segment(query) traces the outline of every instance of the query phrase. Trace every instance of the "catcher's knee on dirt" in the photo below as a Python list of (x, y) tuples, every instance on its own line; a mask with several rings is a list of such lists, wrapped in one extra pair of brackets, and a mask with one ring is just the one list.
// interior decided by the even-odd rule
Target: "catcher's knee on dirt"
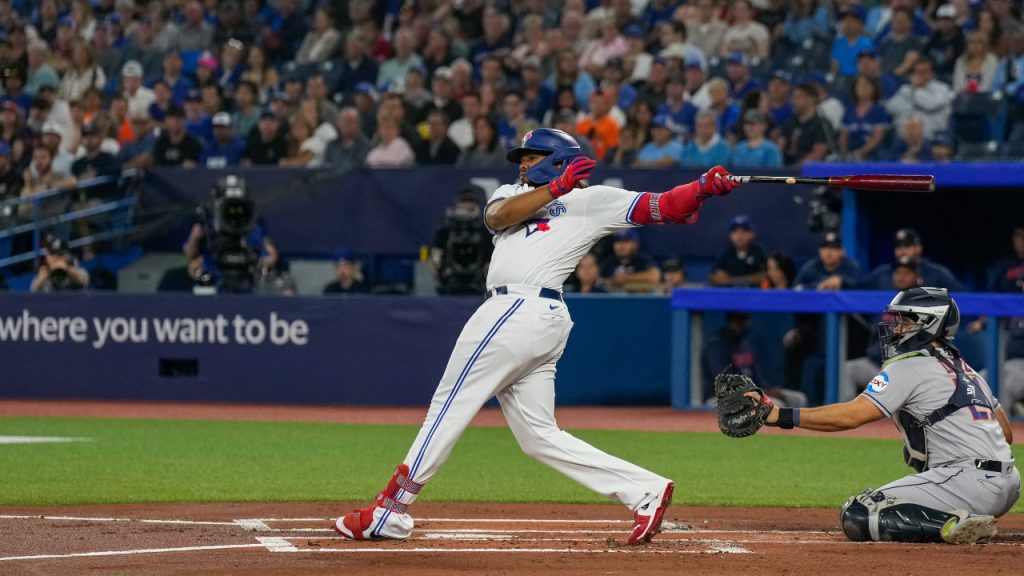
[(849, 539), (856, 541), (890, 541), (914, 543), (919, 542), (942, 542), (941, 529), (946, 521), (956, 515), (933, 509), (899, 498), (886, 498), (882, 492), (868, 490), (861, 494), (850, 498), (840, 510), (840, 521), (844, 532)]

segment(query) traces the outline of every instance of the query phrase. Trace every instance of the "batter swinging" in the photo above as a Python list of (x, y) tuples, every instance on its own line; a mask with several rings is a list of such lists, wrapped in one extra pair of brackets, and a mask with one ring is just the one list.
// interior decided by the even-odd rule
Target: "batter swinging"
[(660, 194), (638, 193), (602, 185), (575, 190), (597, 163), (582, 156), (580, 146), (571, 136), (559, 130), (540, 128), (525, 134), (520, 147), (509, 152), (508, 159), (519, 165), (519, 184), (499, 186), (485, 210), (484, 221), (494, 235), (494, 249), (487, 280), (487, 298), (467, 323), (459, 337), (420, 430), (408, 454), (374, 504), (336, 519), (334, 528), (341, 536), (358, 540), (409, 538), (414, 523), (407, 510), (425, 484), (439, 469), (473, 417), (490, 397), (496, 395), (508, 424), (524, 452), (599, 493), (617, 500), (633, 511), (635, 524), (626, 542), (634, 544), (646, 543), (658, 532), (675, 487), (670, 480), (601, 451), (557, 428), (554, 413), (554, 386), (556, 367), (573, 324), (559, 289), (580, 260), (600, 238), (617, 231), (651, 223), (693, 223), (705, 198), (729, 193), (737, 184), (717, 165), (696, 181)]

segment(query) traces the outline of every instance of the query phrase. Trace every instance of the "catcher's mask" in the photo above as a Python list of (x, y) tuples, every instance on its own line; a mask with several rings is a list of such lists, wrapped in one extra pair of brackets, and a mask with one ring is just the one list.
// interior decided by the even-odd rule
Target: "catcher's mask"
[(945, 345), (950, 345), (958, 330), (960, 317), (957, 305), (944, 288), (921, 287), (899, 292), (886, 308), (882, 321), (878, 325), (879, 342), (883, 361), (901, 354), (921, 349), (933, 342), (938, 341)]
[(583, 155), (579, 143), (570, 135), (560, 130), (548, 128), (537, 128), (525, 134), (519, 147), (509, 151), (506, 156), (508, 160), (518, 164), (525, 153), (543, 154), (545, 158), (527, 169), (525, 176), (528, 183), (535, 186), (543, 186), (559, 176), (570, 160)]

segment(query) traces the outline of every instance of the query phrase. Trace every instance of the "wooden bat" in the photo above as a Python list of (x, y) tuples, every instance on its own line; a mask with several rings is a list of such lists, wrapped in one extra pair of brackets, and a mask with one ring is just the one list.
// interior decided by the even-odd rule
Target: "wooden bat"
[(822, 177), (818, 178), (806, 177), (772, 176), (740, 176), (732, 175), (733, 180), (742, 183), (774, 183), (823, 185), (827, 186), (849, 188), (859, 190), (906, 192), (933, 192), (935, 188), (935, 179), (933, 175), (863, 175)]

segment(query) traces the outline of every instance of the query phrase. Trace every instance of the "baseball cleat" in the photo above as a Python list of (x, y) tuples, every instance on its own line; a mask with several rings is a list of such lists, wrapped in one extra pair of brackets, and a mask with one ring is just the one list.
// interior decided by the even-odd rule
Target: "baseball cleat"
[(335, 520), (333, 527), (338, 534), (348, 539), (361, 541), (370, 540), (403, 540), (408, 539), (411, 534), (413, 526), (413, 518), (407, 514), (398, 514), (375, 505), (354, 511)]
[(643, 544), (650, 541), (661, 529), (665, 511), (671, 503), (675, 483), (669, 482), (661, 493), (639, 508), (634, 511), (634, 526), (626, 544), (633, 545)]
[(945, 522), (941, 530), (941, 537), (946, 543), (959, 545), (983, 543), (997, 534), (996, 518), (990, 515), (970, 515), (964, 510), (956, 510), (951, 513), (957, 515)]

